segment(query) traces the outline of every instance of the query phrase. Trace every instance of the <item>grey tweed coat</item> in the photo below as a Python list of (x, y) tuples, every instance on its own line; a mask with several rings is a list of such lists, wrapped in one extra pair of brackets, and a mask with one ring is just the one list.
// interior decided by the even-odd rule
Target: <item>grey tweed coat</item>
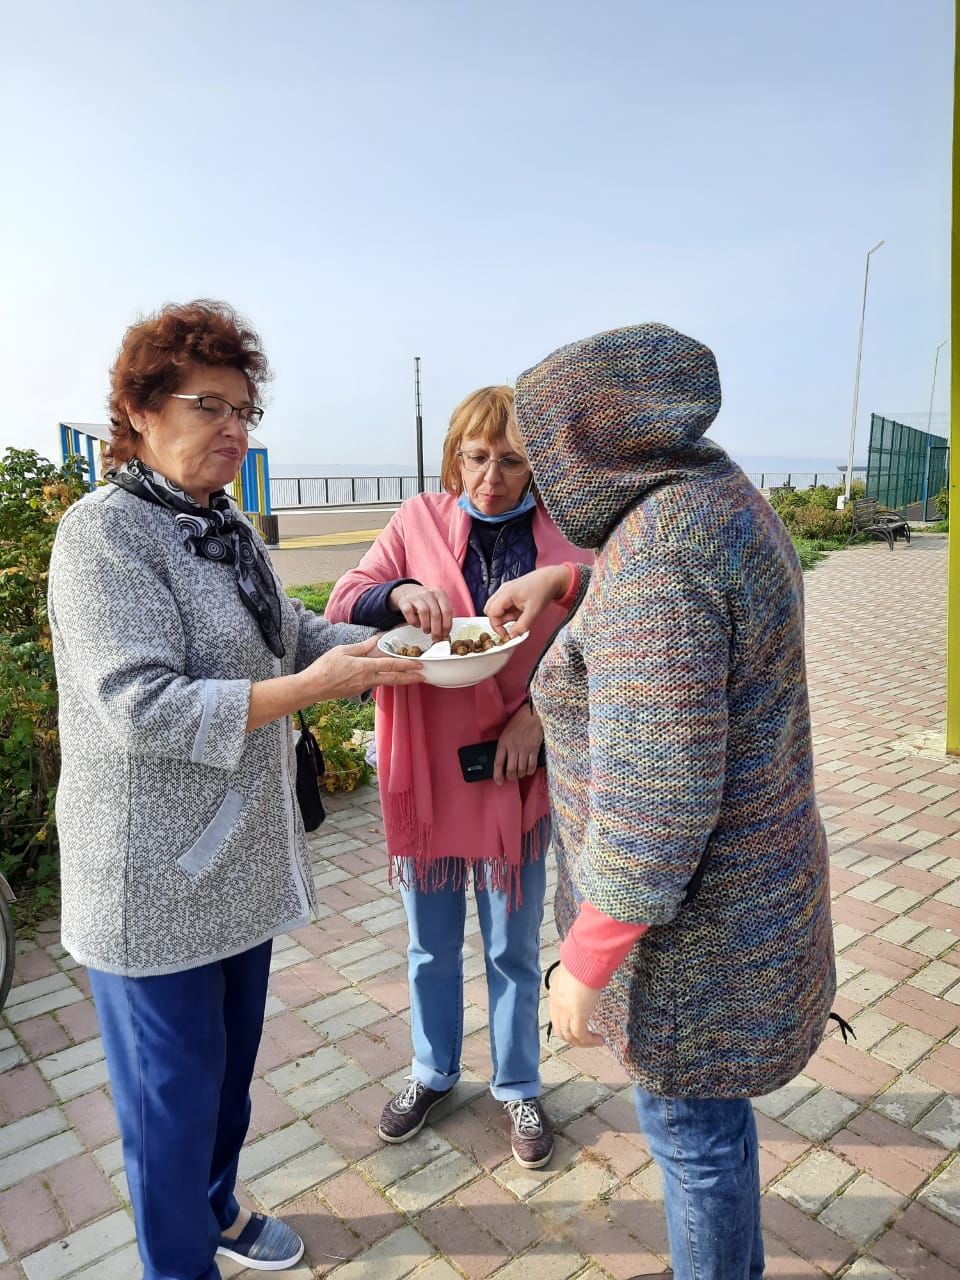
[(280, 593), (285, 658), (274, 658), (238, 595), (232, 567), (195, 557), (184, 547), (172, 512), (109, 484), (82, 498), (62, 517), (50, 565), (49, 604), (59, 693), (62, 768), (56, 808), (62, 862), (62, 941), (76, 961), (107, 972), (140, 977), (187, 969), (233, 955), (309, 921), (315, 895), (295, 791), (295, 754), (288, 718), (245, 732), (251, 683), (300, 670), (332, 646), (365, 639), (369, 628), (331, 624)]

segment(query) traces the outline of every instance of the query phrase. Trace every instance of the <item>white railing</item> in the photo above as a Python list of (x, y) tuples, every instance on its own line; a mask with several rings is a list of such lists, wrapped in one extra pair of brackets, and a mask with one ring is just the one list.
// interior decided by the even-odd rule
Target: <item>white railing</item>
[[(273, 510), (377, 504), (396, 504), (416, 494), (418, 490), (417, 476), (299, 477), (282, 477), (272, 476), (270, 482), (271, 506)], [(428, 492), (440, 492), (440, 476), (425, 476), (425, 487)]]

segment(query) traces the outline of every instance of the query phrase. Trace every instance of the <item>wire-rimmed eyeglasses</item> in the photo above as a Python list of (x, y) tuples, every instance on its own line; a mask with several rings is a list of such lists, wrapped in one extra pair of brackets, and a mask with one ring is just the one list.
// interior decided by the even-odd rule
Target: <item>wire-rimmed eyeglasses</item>
[(498, 466), (503, 476), (516, 476), (529, 469), (527, 461), (515, 455), (508, 455), (498, 458), (476, 451), (469, 451), (459, 450), (458, 455), (465, 469), (472, 472), (483, 472), (492, 464)]
[(264, 410), (257, 406), (234, 406), (222, 397), (209, 394), (199, 394), (171, 393), (171, 398), (175, 398), (195, 401), (198, 410), (207, 416), (211, 423), (226, 422), (234, 413), (248, 433), (260, 425)]

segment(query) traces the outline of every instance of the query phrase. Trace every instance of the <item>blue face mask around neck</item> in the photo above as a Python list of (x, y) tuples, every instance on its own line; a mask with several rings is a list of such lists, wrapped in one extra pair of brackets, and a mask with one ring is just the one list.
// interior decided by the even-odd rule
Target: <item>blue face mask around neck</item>
[(489, 524), (502, 524), (514, 519), (536, 508), (536, 499), (528, 487), (524, 495), (516, 506), (506, 512), (491, 515), (478, 510), (470, 500), (465, 491), (461, 493), (458, 499), (458, 506), (473, 518)]

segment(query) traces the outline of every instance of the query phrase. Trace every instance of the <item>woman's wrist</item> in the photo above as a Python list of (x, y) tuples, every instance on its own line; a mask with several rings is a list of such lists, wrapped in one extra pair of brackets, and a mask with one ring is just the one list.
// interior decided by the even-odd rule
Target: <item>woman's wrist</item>
[(572, 562), (565, 562), (560, 568), (564, 571), (563, 586), (561, 592), (555, 596), (555, 602), (560, 608), (569, 609), (576, 598), (580, 585), (580, 570), (578, 565)]

